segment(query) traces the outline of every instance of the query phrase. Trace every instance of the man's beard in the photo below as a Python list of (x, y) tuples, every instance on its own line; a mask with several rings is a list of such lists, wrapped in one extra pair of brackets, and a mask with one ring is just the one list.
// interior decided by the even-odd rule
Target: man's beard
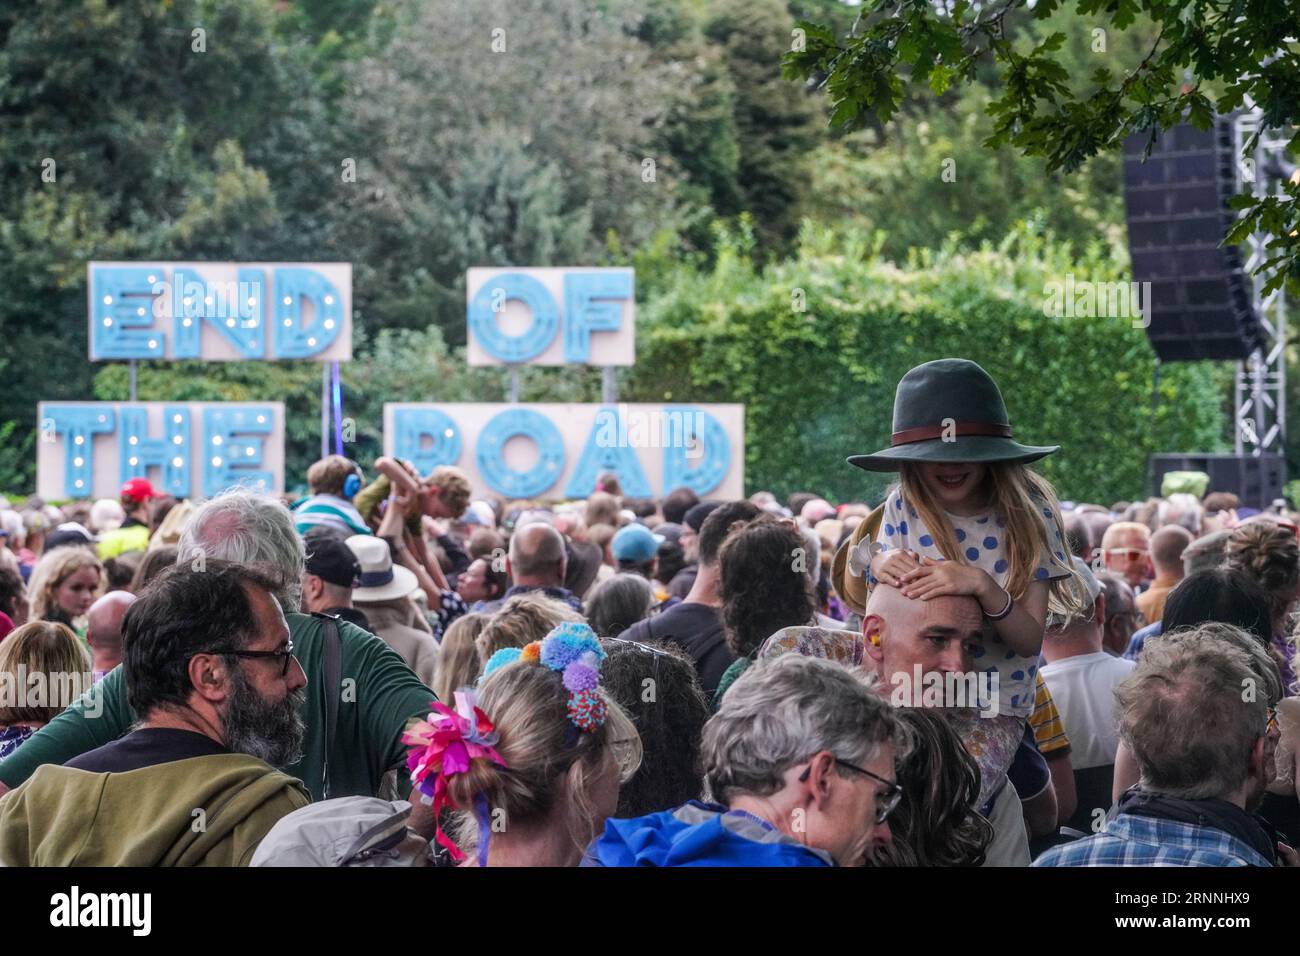
[(305, 735), (305, 724), (299, 711), (305, 702), (305, 691), (301, 689), (290, 693), (278, 702), (269, 702), (263, 698), (238, 667), (232, 671), (233, 692), (224, 720), (225, 745), (229, 750), (258, 758), (279, 769), (294, 764), (302, 758), (302, 746)]

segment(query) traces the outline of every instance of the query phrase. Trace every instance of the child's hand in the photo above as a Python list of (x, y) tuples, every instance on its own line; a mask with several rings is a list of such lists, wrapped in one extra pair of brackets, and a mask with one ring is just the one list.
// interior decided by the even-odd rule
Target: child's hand
[(913, 552), (905, 550), (894, 550), (875, 554), (871, 561), (871, 568), (873, 576), (880, 582), (893, 587), (900, 587), (901, 580), (905, 574), (920, 567), (918, 556)]
[(955, 561), (939, 562), (927, 557), (922, 560), (921, 566), (903, 575), (899, 587), (903, 594), (910, 599), (928, 600), (933, 597), (948, 595), (965, 595), (974, 597), (978, 600), (993, 581), (989, 575), (981, 569)]

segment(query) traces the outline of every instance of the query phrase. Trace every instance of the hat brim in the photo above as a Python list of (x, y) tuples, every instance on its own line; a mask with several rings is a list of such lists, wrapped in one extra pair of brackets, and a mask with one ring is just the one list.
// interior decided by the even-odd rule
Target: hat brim
[(1059, 446), (1027, 446), (1010, 439), (993, 436), (962, 436), (951, 442), (937, 439), (890, 447), (872, 454), (851, 456), (847, 459), (848, 463), (867, 471), (880, 472), (897, 471), (902, 463), (911, 462), (991, 463), (998, 462), (1031, 463), (1059, 450)]
[(832, 585), (843, 603), (857, 614), (864, 615), (867, 592), (866, 582), (848, 573), (847, 562), (849, 552), (857, 543), (851, 538), (845, 540), (837, 550), (833, 560), (831, 579)]
[(419, 587), (418, 580), (415, 574), (405, 567), (398, 565), (393, 565), (392, 570), (394, 577), (392, 581), (384, 585), (373, 587), (360, 587), (352, 590), (353, 601), (374, 602), (391, 600), (407, 596)]

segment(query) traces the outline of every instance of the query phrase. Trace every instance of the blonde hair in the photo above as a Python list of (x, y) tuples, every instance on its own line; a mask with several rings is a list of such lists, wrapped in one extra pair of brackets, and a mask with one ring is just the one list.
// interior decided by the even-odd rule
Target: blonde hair
[(154, 550), (178, 544), (183, 533), (196, 509), (190, 501), (186, 500), (176, 503), (167, 513), (151, 536), (148, 550)]
[[(447, 779), (448, 796), (460, 811), (471, 811), (479, 795), (485, 796), (491, 812), (503, 811), (508, 828), (525, 827), (545, 821), (561, 801), (569, 806), (568, 834), (578, 849), (586, 849), (601, 822), (589, 798), (590, 785), (605, 769), (616, 741), (631, 747), (631, 756), (623, 767), (625, 775), (635, 770), (641, 759), (640, 737), (632, 721), (603, 688), (599, 689), (608, 711), (603, 725), (587, 732), (579, 732), (567, 715), (569, 693), (560, 673), (542, 665), (520, 661), (502, 667), (487, 678), (478, 692), (477, 706), (488, 716), (500, 738), (496, 748), (505, 763), (504, 768), (484, 758), (473, 759), (467, 772)], [(462, 850), (472, 853), (477, 843), (477, 825), (473, 812), (461, 812), (451, 830)], [(576, 765), (571, 788), (564, 779)]]
[(476, 642), (484, 627), (490, 619), (490, 615), (481, 613), (468, 613), (459, 617), (450, 624), (442, 638), (433, 689), (438, 699), (444, 702), (451, 702), (457, 689), (473, 685), (482, 669)]
[(48, 723), (87, 689), (92, 681), (92, 662), (87, 650), (71, 629), (61, 623), (49, 621), (33, 621), (16, 628), (0, 644), (0, 673), (12, 675), (13, 686), (25, 694), (31, 686), (30, 675), (43, 674), (45, 681), (45, 699), (22, 706), (0, 707), (0, 727), (21, 722)]
[(359, 467), (349, 459), (341, 455), (331, 454), (317, 461), (310, 466), (306, 475), (309, 488), (313, 494), (326, 494), (342, 497), (345, 483), (349, 475), (359, 474)]
[(425, 486), (440, 489), (440, 499), (455, 519), (463, 515), (467, 508), (471, 497), (471, 485), (465, 473), (455, 466), (437, 466), (424, 481)]
[(1269, 597), (1269, 611), (1272, 625), (1275, 631), (1284, 626), (1286, 614), (1295, 600), (1297, 588), (1300, 583), (1300, 547), (1295, 536), (1289, 529), (1267, 521), (1250, 520), (1234, 529), (1227, 541), (1225, 549), (1225, 563), (1231, 569), (1244, 571), (1264, 588)]
[[(1014, 599), (1022, 599), (1033, 579), (1040, 557), (1046, 550), (1052, 567), (1069, 575), (1049, 580), (1049, 593), (1069, 615), (1085, 611), (1078, 594), (1082, 584), (1068, 559), (1064, 525), (1055, 491), (1049, 482), (1020, 462), (987, 462), (986, 484), (990, 510), (1005, 520), (1003, 538), (1009, 573), (1006, 589)], [(903, 462), (900, 468), (900, 486), (903, 497), (914, 508), (945, 559), (968, 564), (945, 511), (937, 505), (920, 477), (918, 464)], [(1056, 542), (1049, 539), (1052, 532), (1056, 534)]]
[(583, 617), (565, 603), (546, 596), (544, 592), (532, 591), (510, 597), (484, 627), (476, 639), (480, 671), (497, 650), (514, 647), (521, 648), (534, 641), (541, 641), (559, 624), (568, 621), (582, 621)]
[(1115, 544), (1122, 534), (1131, 532), (1140, 536), (1147, 542), (1147, 547), (1149, 547), (1151, 532), (1146, 524), (1138, 522), (1125, 520), (1112, 523), (1108, 525), (1103, 533), (1100, 545), (1103, 549)]
[(99, 577), (99, 592), (103, 589), (104, 579), (102, 563), (90, 549), (77, 546), (64, 546), (45, 553), (33, 568), (28, 585), (28, 592), (31, 604), (30, 617), (35, 620), (43, 620), (55, 607), (54, 592), (72, 575), (84, 568), (93, 568)]

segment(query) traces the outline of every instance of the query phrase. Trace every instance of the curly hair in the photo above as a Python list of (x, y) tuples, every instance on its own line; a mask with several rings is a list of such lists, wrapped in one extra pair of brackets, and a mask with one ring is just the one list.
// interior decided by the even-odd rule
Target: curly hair
[(1226, 545), (1225, 560), (1228, 568), (1247, 572), (1268, 592), (1270, 613), (1275, 630), (1280, 628), (1291, 605), (1294, 601), (1300, 580), (1300, 544), (1289, 529), (1264, 521), (1250, 521), (1234, 529)]
[(941, 710), (918, 708), (899, 708), (896, 712), (913, 746), (907, 756), (897, 762), (897, 779), (905, 795), (889, 821), (893, 840), (870, 856), (869, 865), (886, 867), (909, 866), (981, 866), (994, 835), (992, 826), (976, 810), (981, 780), (978, 766)]
[(602, 669), (602, 682), (608, 694), (618, 702), (636, 726), (642, 740), (643, 756), (640, 770), (620, 788), (617, 817), (631, 818), (676, 807), (702, 795), (702, 773), (698, 762), (703, 727), (710, 715), (710, 707), (698, 679), (693, 661), (674, 646), (615, 639), (601, 642), (608, 655)]
[(719, 553), (720, 574), (719, 593), (722, 603), (722, 616), (728, 646), (737, 657), (751, 657), (771, 634), (785, 627), (810, 624), (814, 613), (811, 585), (804, 563), (805, 544), (801, 534), (791, 525), (781, 520), (760, 518), (729, 537)]

